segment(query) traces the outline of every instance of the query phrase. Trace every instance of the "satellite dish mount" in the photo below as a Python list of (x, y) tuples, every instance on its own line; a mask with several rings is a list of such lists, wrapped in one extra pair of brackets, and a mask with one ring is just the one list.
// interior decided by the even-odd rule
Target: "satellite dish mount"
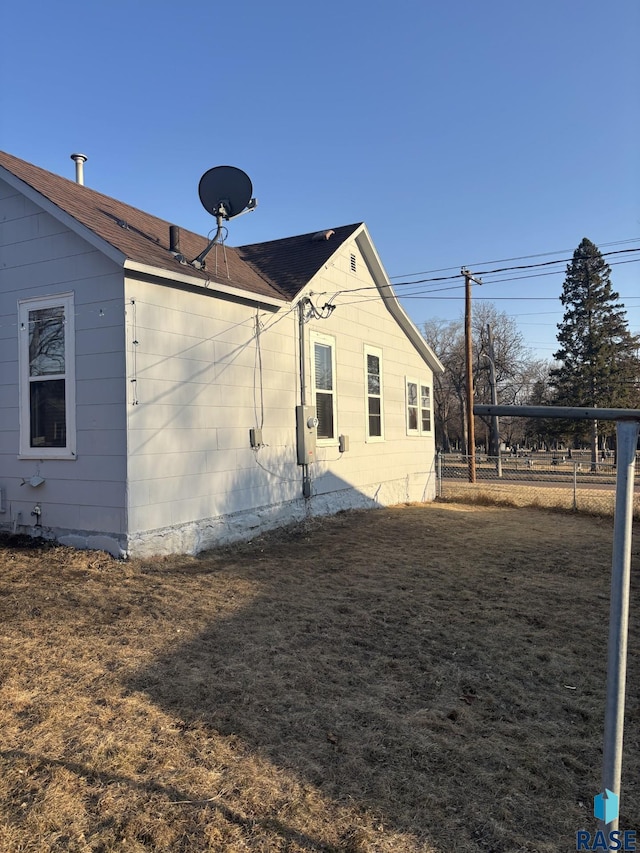
[(201, 202), (204, 208), (216, 218), (217, 227), (215, 235), (204, 250), (190, 264), (198, 269), (204, 269), (204, 260), (214, 245), (223, 243), (223, 221), (227, 221), (255, 209), (258, 201), (252, 197), (252, 184), (247, 174), (238, 168), (230, 166), (217, 166), (204, 173), (200, 179), (198, 191)]

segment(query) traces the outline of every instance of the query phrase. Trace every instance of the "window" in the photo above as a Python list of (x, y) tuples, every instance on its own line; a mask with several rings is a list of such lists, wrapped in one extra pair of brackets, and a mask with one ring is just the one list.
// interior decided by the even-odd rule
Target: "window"
[(383, 396), (382, 373), (382, 351), (377, 348), (365, 346), (364, 353), (364, 358), (366, 389), (366, 437), (367, 441), (383, 440)]
[(337, 434), (336, 417), (335, 358), (335, 340), (331, 337), (312, 332), (310, 338), (312, 349), (313, 366), (312, 371), (314, 401), (318, 420), (317, 437), (319, 441), (331, 441), (335, 439)]
[(37, 458), (75, 458), (75, 412), (73, 295), (67, 295), (41, 299), (19, 301), (20, 434), (20, 455)]
[(431, 395), (429, 386), (423, 385), (421, 383), (421, 400), (420, 404), (421, 418), (421, 430), (423, 433), (431, 431)]
[(407, 400), (407, 431), (410, 433), (414, 432), (418, 434), (418, 382), (407, 380), (406, 386)]
[(415, 379), (411, 378), (406, 378), (406, 387), (407, 427), (407, 433), (411, 435), (418, 435), (431, 432), (431, 390), (430, 386)]

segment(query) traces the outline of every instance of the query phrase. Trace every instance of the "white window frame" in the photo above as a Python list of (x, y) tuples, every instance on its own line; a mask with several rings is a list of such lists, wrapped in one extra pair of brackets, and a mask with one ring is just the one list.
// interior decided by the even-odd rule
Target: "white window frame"
[(337, 386), (336, 363), (336, 345), (335, 338), (332, 336), (310, 331), (309, 338), (310, 345), (311, 379), (311, 388), (313, 405), (317, 408), (316, 401), (316, 393), (328, 393), (323, 389), (316, 389), (316, 383), (315, 360), (315, 347), (316, 343), (330, 347), (331, 351), (331, 358), (332, 380), (333, 387), (331, 391), (332, 399), (333, 437), (323, 437), (317, 436), (316, 442), (318, 446), (337, 446), (339, 432), (337, 418)]
[[(424, 380), (410, 376), (405, 376), (405, 415), (407, 435), (411, 436), (430, 435), (433, 431), (433, 393), (431, 383)], [(409, 384), (416, 384), (417, 394), (416, 406), (410, 406), (416, 409), (417, 425), (416, 429), (410, 428), (409, 409)], [(430, 405), (429, 409), (423, 409), (422, 402), (422, 389), (426, 387), (429, 391), (429, 397)], [(430, 415), (430, 428), (426, 430), (422, 428), (422, 419), (423, 411), (429, 411)]]
[[(422, 435), (431, 434), (433, 429), (433, 396), (431, 384), (421, 381), (419, 387), (419, 424), (420, 430)], [(428, 390), (429, 404), (428, 408), (422, 406), (422, 391), (424, 387)], [(429, 416), (429, 428), (424, 430), (423, 423), (423, 413), (428, 410)]]
[[(74, 293), (64, 293), (53, 296), (32, 298), (18, 301), (18, 331), (20, 431), (19, 446), (19, 458), (30, 459), (76, 459), (75, 346)], [(30, 311), (60, 307), (64, 309), (65, 363), (65, 372), (55, 377), (65, 379), (65, 419), (66, 445), (62, 447), (41, 447), (31, 446), (31, 418), (30, 385), (32, 381), (47, 381), (30, 377), (29, 336), (29, 315)]]
[[(384, 392), (383, 369), (383, 362), (382, 349), (368, 345), (364, 345), (364, 378), (365, 406), (365, 442), (370, 443), (382, 442), (385, 440), (384, 417)], [(368, 380), (369, 375), (368, 366), (368, 355), (376, 356), (379, 360), (380, 372), (379, 371), (380, 391), (379, 395), (373, 395), (369, 393)], [(378, 436), (370, 434), (369, 407), (369, 397), (378, 397), (380, 401), (380, 420), (381, 434)]]

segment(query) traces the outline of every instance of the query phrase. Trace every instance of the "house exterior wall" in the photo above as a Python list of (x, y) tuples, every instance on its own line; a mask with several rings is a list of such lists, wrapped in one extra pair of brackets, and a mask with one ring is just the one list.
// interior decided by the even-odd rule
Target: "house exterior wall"
[[(302, 497), (302, 468), (297, 464), (295, 407), (300, 403), (299, 339), (298, 314), (291, 304), (274, 311), (202, 292), (195, 292), (128, 278), (126, 284), (127, 415), (129, 456), (128, 483), (129, 553), (140, 555), (180, 551), (194, 552), (282, 523), (344, 509), (432, 499), (435, 493), (433, 428), (423, 435), (408, 435), (406, 419), (406, 376), (414, 377), (432, 388), (432, 373), (378, 295), (371, 273), (354, 241), (335, 256), (332, 263), (310, 283), (305, 293), (341, 291), (329, 320), (312, 320), (305, 325), (305, 368), (308, 398), (311, 404), (312, 334), (328, 335), (335, 340), (337, 413), (336, 440), (317, 444), (317, 461), (309, 467), (313, 495), (307, 500)], [(367, 440), (365, 348), (369, 346), (382, 353), (384, 439)], [(249, 429), (261, 427), (263, 446), (250, 448)], [(349, 437), (349, 451), (339, 452), (337, 434)], [(318, 305), (329, 297), (311, 297)]]
[[(407, 378), (432, 389), (432, 372), (385, 304), (375, 283), (383, 281), (361, 249), (362, 231), (341, 247), (301, 294), (319, 309), (331, 298), (333, 313), (306, 317), (303, 356), (307, 404), (315, 404), (314, 341), (330, 341), (334, 372), (335, 428), (332, 439), (318, 441), (314, 462), (307, 467), (310, 496), (303, 497), (303, 468), (297, 463), (296, 408), (302, 398), (297, 301), (279, 306), (215, 292), (215, 284), (200, 288), (129, 272), (7, 183), (0, 181), (0, 529), (58, 538), (62, 543), (134, 555), (197, 551), (280, 524), (344, 509), (434, 498), (434, 432), (407, 429)], [(74, 441), (60, 453), (49, 445), (35, 445), (23, 426), (29, 419), (29, 326), (30, 308), (51, 297), (63, 301), (75, 350), (67, 378), (74, 388)], [(367, 352), (381, 358), (382, 435), (367, 434)], [(248, 431), (260, 428), (263, 443), (251, 448)], [(348, 437), (348, 449), (341, 452), (338, 436)]]
[[(126, 539), (126, 437), (124, 367), (123, 276), (117, 265), (6, 183), (0, 180), (0, 401), (0, 486), (4, 495), (4, 512), (0, 512), (0, 529), (39, 533), (46, 536), (54, 529), (57, 536), (74, 544), (103, 547), (116, 553)], [(75, 429), (74, 458), (38, 458), (36, 449), (20, 455), (19, 335), (28, 334), (18, 323), (18, 303), (23, 300), (63, 295), (72, 295), (75, 351)], [(41, 508), (39, 531), (31, 514), (36, 504)], [(29, 481), (36, 475), (45, 481), (34, 487)]]
[[(426, 501), (435, 498), (435, 433), (432, 412), (430, 430), (410, 433), (407, 428), (406, 379), (413, 379), (429, 388), (433, 399), (433, 374), (386, 306), (377, 289), (371, 272), (354, 239), (310, 283), (305, 292), (324, 294), (310, 297), (320, 307), (338, 292), (333, 301), (335, 308), (328, 319), (310, 320), (308, 331), (335, 338), (337, 423), (335, 433), (349, 437), (349, 450), (340, 454), (337, 440), (318, 443), (317, 460), (312, 472), (314, 494), (328, 509), (339, 501), (341, 493), (355, 490), (365, 504), (367, 500), (382, 505), (411, 501)], [(382, 438), (367, 438), (367, 390), (365, 356), (367, 351), (380, 353), (382, 370)], [(307, 373), (311, 376), (313, 369), (311, 347), (307, 349)]]
[[(289, 505), (299, 497), (301, 480), (295, 461), (295, 403), (298, 396), (294, 316), (288, 307), (279, 313), (227, 298), (129, 279), (126, 283), (129, 468), (129, 494), (130, 552), (136, 554), (198, 550), (296, 515)], [(249, 430), (263, 424), (267, 445), (258, 453), (249, 446)], [(255, 335), (257, 321), (261, 326), (259, 338)], [(305, 514), (301, 503), (296, 513)]]

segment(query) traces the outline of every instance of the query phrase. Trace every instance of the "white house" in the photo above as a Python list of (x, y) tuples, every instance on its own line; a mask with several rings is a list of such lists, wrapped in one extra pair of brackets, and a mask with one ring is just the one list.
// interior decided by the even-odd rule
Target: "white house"
[(435, 491), (432, 375), (443, 368), (398, 303), (366, 227), (361, 223), (244, 247), (214, 246), (202, 271), (183, 261), (195, 258), (208, 243), (204, 237), (173, 227), (171, 241), (169, 223), (0, 151), (0, 529), (50, 537), (78, 547), (93, 547), (124, 555), (194, 552), (290, 521), (345, 509), (433, 499)]

